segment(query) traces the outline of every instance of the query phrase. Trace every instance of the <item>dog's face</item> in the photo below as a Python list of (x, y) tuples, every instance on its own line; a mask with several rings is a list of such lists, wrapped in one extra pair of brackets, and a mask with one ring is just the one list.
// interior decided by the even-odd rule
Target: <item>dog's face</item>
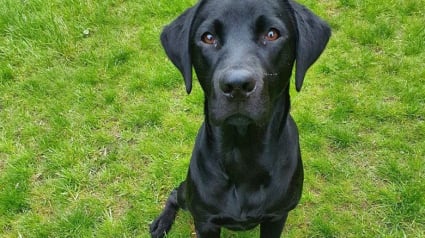
[(306, 70), (318, 57), (327, 43), (330, 32), (325, 23), (299, 5), (288, 1), (280, 1), (266, 0), (260, 3), (255, 0), (205, 0), (200, 2), (194, 7), (189, 9), (171, 24), (165, 28), (161, 38), (164, 47), (169, 57), (182, 73), (185, 79), (187, 92), (191, 91), (191, 71), (193, 65), (205, 94), (206, 105), (209, 121), (215, 125), (230, 124), (234, 125), (261, 124), (269, 119), (273, 105), (278, 98), (285, 96), (288, 92), (289, 81), (295, 60), (297, 60), (297, 89), (300, 89)]
[[(211, 122), (219, 125), (225, 123), (239, 125), (239, 124), (260, 123), (268, 120), (274, 100), (287, 88), (295, 57), (295, 49), (296, 35), (294, 18), (282, 3), (270, 2), (265, 2), (259, 7), (256, 1), (210, 1), (199, 7), (197, 16), (193, 20), (192, 31), (190, 35), (190, 49), (192, 57), (192, 61), (200, 83), (204, 91), (208, 108), (208, 115)], [(217, 9), (212, 11), (207, 9)]]

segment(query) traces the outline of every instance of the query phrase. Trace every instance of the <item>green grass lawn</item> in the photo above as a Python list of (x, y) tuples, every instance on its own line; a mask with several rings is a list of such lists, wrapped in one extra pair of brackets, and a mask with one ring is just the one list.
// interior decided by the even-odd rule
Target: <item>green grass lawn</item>
[[(0, 237), (148, 237), (148, 225), (160, 211), (171, 189), (184, 179), (195, 136), (202, 120), (203, 95), (196, 82), (192, 95), (186, 95), (180, 74), (167, 59), (159, 43), (160, 30), (195, 0), (107, 0), (103, 1), (15, 0), (0, 0)], [(283, 237), (425, 237), (425, 0), (335, 0), (325, 1), (301, 0), (304, 4), (328, 21), (333, 29), (333, 36), (325, 52), (308, 74), (302, 92), (297, 94), (292, 88), (292, 113), (299, 126), (306, 177), (303, 198), (298, 208), (291, 213)], [(194, 230), (189, 213), (181, 212), (169, 237), (189, 237)], [(256, 237), (258, 230), (239, 233), (224, 231), (223, 237)]]

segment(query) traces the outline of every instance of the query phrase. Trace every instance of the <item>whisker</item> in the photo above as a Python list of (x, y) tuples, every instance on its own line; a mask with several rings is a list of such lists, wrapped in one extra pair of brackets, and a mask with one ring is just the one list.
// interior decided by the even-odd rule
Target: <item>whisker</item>
[(280, 74), (276, 73), (264, 73), (264, 76), (277, 76)]

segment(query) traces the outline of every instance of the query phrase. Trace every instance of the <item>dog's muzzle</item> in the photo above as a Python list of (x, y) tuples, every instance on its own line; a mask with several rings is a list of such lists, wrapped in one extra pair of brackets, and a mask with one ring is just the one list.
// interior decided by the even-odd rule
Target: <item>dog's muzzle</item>
[[(223, 124), (236, 125), (245, 125), (261, 123), (268, 115), (269, 105), (268, 94), (264, 87), (264, 77), (262, 69), (257, 67), (246, 68), (236, 67), (228, 67), (223, 70), (218, 71), (218, 72), (213, 79), (214, 83), (214, 91), (212, 97), (208, 100), (209, 116), (212, 122), (217, 125)], [(258, 70), (252, 70), (252, 68), (256, 68)]]

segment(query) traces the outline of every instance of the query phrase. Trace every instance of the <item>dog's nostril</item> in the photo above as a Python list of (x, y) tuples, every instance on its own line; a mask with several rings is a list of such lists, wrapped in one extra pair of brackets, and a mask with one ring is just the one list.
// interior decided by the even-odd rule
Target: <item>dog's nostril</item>
[(220, 84), (222, 92), (226, 93), (224, 94), (228, 94), (232, 93), (233, 89), (233, 86), (231, 84), (223, 83), (221, 84)]
[(254, 90), (255, 88), (255, 84), (256, 86), (255, 80), (249, 80), (242, 85), (242, 90), (245, 92), (250, 92)]
[(220, 81), (220, 89), (224, 94), (233, 98), (234, 96), (244, 97), (248, 96), (250, 92), (255, 91), (256, 81), (253, 75), (249, 72), (245, 70), (234, 70), (224, 75), (224, 76)]

